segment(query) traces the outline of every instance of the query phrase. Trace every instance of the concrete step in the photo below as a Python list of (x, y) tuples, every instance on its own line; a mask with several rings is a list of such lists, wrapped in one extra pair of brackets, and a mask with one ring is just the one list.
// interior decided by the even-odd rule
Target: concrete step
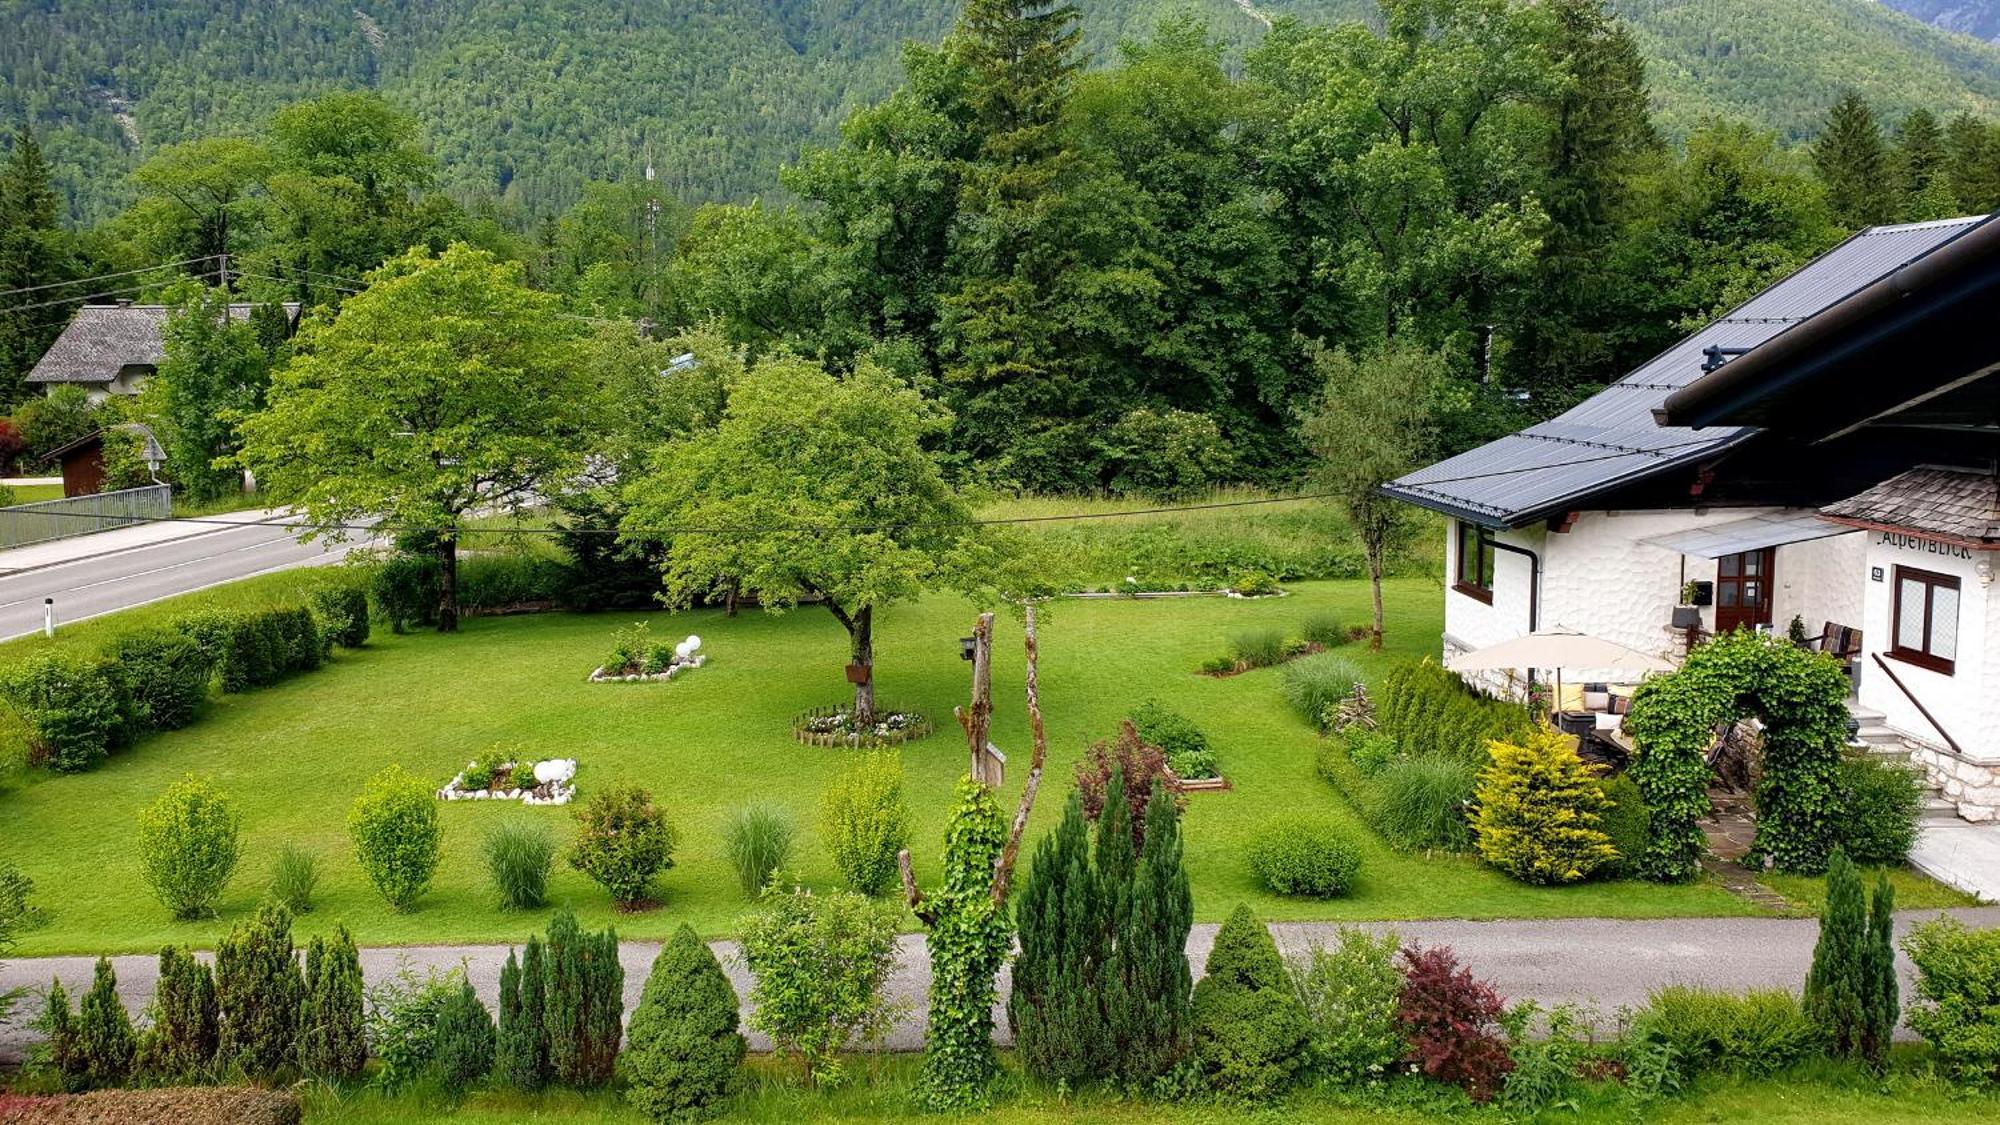
[(1922, 819), (1934, 821), (1959, 821), (1957, 805), (1934, 792), (1924, 800), (1920, 815)]

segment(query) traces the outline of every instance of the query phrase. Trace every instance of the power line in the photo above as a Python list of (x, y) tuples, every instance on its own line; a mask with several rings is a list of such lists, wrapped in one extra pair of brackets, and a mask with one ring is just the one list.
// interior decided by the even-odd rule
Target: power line
[[(65, 298), (0, 309), (0, 314), (10, 314), (63, 305), (75, 304), (110, 297), (141, 293), (153, 287), (151, 283), (139, 285), (107, 290)], [(205, 278), (213, 275), (216, 271), (207, 271), (200, 273), (188, 275), (195, 278)]]
[(71, 286), (84, 285), (153, 271), (170, 269), (211, 260), (207, 257), (198, 257), (174, 262), (103, 274), (0, 291), (0, 298), (26, 293)]

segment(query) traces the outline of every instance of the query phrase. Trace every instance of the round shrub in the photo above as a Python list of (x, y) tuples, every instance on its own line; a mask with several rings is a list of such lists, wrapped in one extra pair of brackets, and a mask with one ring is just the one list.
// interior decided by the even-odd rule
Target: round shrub
[(1466, 812), (1478, 785), (1478, 772), (1470, 763), (1439, 756), (1397, 758), (1376, 774), (1376, 798), (1371, 809), (1376, 826), (1392, 844), (1407, 850), (1432, 849), (1465, 851), (1471, 848), (1472, 836)]
[(1322, 653), (1294, 660), (1284, 666), (1280, 684), (1287, 700), (1300, 716), (1315, 726), (1324, 726), (1329, 714), (1337, 712), (1340, 703), (1352, 695), (1355, 685), (1365, 679), (1358, 667), (1342, 654)]
[(832, 781), (822, 798), (820, 833), (847, 888), (869, 896), (884, 893), (897, 878), (897, 856), (909, 837), (909, 813), (902, 796), (903, 770), (896, 752), (865, 753)]
[(1605, 874), (1621, 875), (1634, 871), (1638, 861), (1645, 853), (1650, 841), (1650, 812), (1636, 783), (1621, 773), (1600, 782), (1600, 787), (1608, 803), (1600, 815), (1600, 826), (1619, 856), (1603, 870)]
[(29, 657), (0, 680), (0, 693), (27, 725), (28, 761), (63, 773), (78, 772), (93, 766), (129, 738), (135, 709), (127, 683), (115, 664), (59, 651), (41, 651)]
[(368, 603), (365, 589), (358, 585), (337, 585), (314, 590), (309, 599), (309, 604), (319, 623), (322, 633), (333, 643), (345, 648), (360, 648), (368, 640), (370, 629)]
[(154, 803), (141, 812), (137, 826), (141, 875), (176, 919), (184, 920), (210, 916), (238, 861), (240, 821), (227, 798), (207, 780), (191, 775), (169, 787)]
[(1924, 799), (1924, 786), (1919, 772), (1906, 766), (1857, 757), (1843, 762), (1837, 780), (1840, 804), (1841, 845), (1854, 863), (1867, 866), (1899, 865), (1905, 863), (1915, 839)]
[(427, 888), (439, 862), (442, 828), (435, 800), (428, 787), (394, 764), (376, 775), (349, 809), (348, 828), (360, 864), (373, 885), (396, 910), (407, 909)]
[(633, 786), (599, 790), (575, 815), (579, 831), (568, 857), (571, 865), (603, 886), (621, 908), (631, 909), (647, 901), (650, 880), (656, 873), (672, 866), (674, 833), (647, 791)]
[(1361, 864), (1360, 850), (1336, 824), (1323, 818), (1296, 816), (1276, 820), (1264, 826), (1250, 847), (1250, 862), (1253, 872), (1266, 887), (1279, 894), (1326, 898), (1338, 897), (1350, 891)]
[(546, 887), (556, 847), (552, 834), (543, 826), (509, 821), (497, 827), (484, 840), (484, 852), (490, 876), (502, 910), (526, 910), (539, 908), (546, 903)]

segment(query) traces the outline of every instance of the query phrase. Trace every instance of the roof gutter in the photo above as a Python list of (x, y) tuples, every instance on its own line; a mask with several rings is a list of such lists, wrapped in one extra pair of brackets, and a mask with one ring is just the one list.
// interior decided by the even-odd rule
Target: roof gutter
[(1733, 414), (1770, 395), (1793, 387), (1846, 353), (1871, 342), (1871, 324), (1890, 314), (1913, 294), (1948, 283), (1974, 269), (1992, 264), (2000, 255), (2000, 222), (1990, 216), (1938, 249), (1855, 292), (1713, 372), (1670, 394), (1653, 414), (1659, 425), (1700, 429), (1730, 420)]

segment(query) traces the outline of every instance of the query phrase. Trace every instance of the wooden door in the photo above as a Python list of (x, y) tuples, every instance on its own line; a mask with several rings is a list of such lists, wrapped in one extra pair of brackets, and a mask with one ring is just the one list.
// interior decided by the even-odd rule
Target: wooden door
[(1718, 558), (1715, 604), (1716, 632), (1725, 634), (1740, 627), (1769, 626), (1772, 621), (1772, 600), (1775, 547)]

